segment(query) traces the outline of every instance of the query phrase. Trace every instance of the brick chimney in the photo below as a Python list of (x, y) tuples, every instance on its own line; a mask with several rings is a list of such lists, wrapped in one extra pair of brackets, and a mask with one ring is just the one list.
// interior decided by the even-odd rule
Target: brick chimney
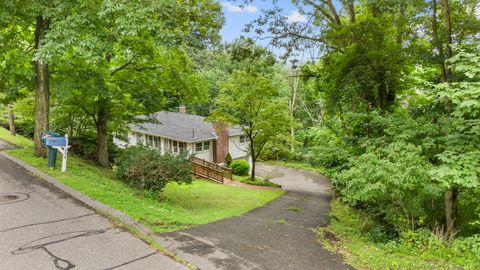
[(186, 106), (184, 104), (180, 104), (182, 105), (179, 105), (179, 112), (182, 113), (187, 113)]
[(223, 123), (218, 122), (214, 122), (212, 125), (215, 132), (218, 138), (217, 139), (214, 143), (213, 148), (214, 153), (213, 154), (213, 161), (216, 163), (223, 163), (229, 151), (229, 132), (228, 125)]

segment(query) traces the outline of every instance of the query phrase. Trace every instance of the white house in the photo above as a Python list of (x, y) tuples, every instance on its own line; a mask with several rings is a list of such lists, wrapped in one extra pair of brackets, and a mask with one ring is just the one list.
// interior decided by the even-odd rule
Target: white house
[(171, 112), (163, 111), (147, 116), (138, 116), (148, 122), (129, 125), (128, 141), (123, 141), (117, 138), (114, 139), (114, 143), (121, 147), (132, 145), (144, 144), (163, 152), (169, 151), (175, 153), (186, 152), (193, 153), (196, 157), (204, 159), (211, 162), (219, 163), (223, 163), (228, 152), (234, 160), (243, 159), (248, 160), (247, 150), (248, 146), (246, 138), (243, 134), (240, 127), (228, 127), (224, 125), (206, 122), (204, 117), (196, 115), (187, 114), (185, 106), (180, 106), (179, 112)]

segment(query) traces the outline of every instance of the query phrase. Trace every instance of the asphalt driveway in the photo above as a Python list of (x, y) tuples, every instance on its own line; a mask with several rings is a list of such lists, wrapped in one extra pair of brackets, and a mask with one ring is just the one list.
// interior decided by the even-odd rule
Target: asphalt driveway
[[(129, 233), (117, 227), (101, 216), (64, 193), (57, 190), (6, 159), (0, 156), (0, 269), (16, 270), (81, 269), (164, 269), (168, 270), (183, 269), (188, 269), (183, 265), (153, 250), (146, 244)], [(11, 147), (0, 139), (0, 150)]]
[(263, 206), (238, 217), (231, 218), (179, 232), (163, 234), (159, 238), (162, 245), (202, 269), (280, 269), (310, 270), (331, 269), (350, 269), (342, 261), (340, 256), (326, 251), (316, 241), (311, 228), (328, 225), (328, 214), (330, 198), (330, 187), (328, 181), (323, 177), (311, 172), (279, 167), (262, 165), (258, 167), (258, 174), (271, 177), (271, 181), (282, 185), (288, 192), (281, 197)]

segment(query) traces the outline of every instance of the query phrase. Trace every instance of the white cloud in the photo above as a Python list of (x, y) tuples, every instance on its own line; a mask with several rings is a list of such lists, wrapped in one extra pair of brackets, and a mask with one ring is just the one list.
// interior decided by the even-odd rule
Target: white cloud
[(259, 9), (255, 6), (250, 5), (242, 6), (236, 5), (232, 3), (228, 2), (222, 2), (221, 5), (225, 8), (226, 8), (228, 12), (237, 13), (254, 13)]
[(307, 21), (305, 16), (297, 11), (292, 11), (290, 15), (287, 17), (287, 21), (290, 23), (297, 23), (295, 22), (305, 23)]

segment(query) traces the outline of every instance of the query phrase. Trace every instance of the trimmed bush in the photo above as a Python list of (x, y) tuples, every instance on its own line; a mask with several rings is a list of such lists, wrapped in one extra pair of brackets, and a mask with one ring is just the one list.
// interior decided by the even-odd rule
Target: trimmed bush
[(185, 183), (192, 183), (191, 168), (191, 162), (187, 154), (174, 154), (168, 153), (162, 154), (157, 150), (147, 148), (143, 146), (135, 146), (124, 149), (117, 159), (117, 169), (116, 173), (117, 177), (132, 187), (137, 188), (143, 191), (158, 192), (162, 190), (169, 182)]
[(230, 165), (231, 169), (232, 167), (232, 172), (233, 174), (243, 176), (248, 175), (248, 174), (250, 170), (250, 166), (247, 161), (243, 160), (234, 160)]
[(227, 167), (231, 167), (230, 166), (233, 161), (232, 157), (231, 157), (230, 153), (227, 153), (226, 158), (225, 156), (225, 160), (224, 162)]

